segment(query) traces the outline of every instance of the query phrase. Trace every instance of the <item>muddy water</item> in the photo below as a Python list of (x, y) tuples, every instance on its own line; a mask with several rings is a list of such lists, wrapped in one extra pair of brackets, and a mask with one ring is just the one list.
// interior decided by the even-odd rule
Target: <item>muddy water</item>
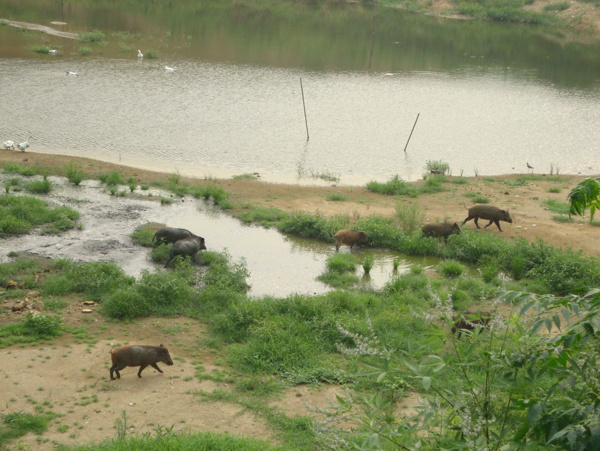
[[(81, 229), (69, 231), (59, 236), (32, 234), (21, 237), (13, 237), (0, 240), (0, 262), (10, 261), (9, 252), (26, 252), (53, 258), (71, 258), (77, 261), (115, 261), (130, 275), (138, 277), (143, 270), (162, 271), (163, 267), (151, 261), (148, 248), (133, 244), (130, 237), (135, 228), (151, 221), (188, 229), (205, 238), (208, 250), (228, 252), (234, 261), (244, 260), (250, 273), (249, 282), (251, 288), (249, 295), (258, 297), (268, 295), (284, 297), (294, 293), (313, 294), (326, 292), (331, 288), (315, 279), (325, 271), (327, 257), (336, 251), (331, 244), (284, 235), (275, 230), (246, 225), (203, 201), (187, 197), (164, 206), (154, 199), (148, 197), (149, 191), (141, 191), (122, 197), (111, 196), (98, 182), (88, 181), (77, 187), (68, 184), (65, 178), (49, 177), (55, 188), (51, 194), (41, 197), (51, 202), (70, 207), (80, 212)], [(375, 263), (370, 275), (365, 277), (362, 268), (356, 270), (363, 286), (379, 289), (393, 277), (393, 260), (398, 257), (401, 262), (399, 273), (409, 271), (410, 261), (393, 252), (369, 249), (352, 251), (360, 258), (363, 252), (371, 253)], [(425, 260), (413, 259), (411, 263), (428, 264)], [(340, 252), (350, 252), (346, 247)], [(8, 177), (1, 174), (0, 179)]]

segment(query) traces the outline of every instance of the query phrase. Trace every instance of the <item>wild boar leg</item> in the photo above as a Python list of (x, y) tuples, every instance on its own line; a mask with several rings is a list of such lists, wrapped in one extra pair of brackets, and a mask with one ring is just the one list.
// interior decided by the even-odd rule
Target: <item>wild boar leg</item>
[(162, 373), (164, 372), (160, 369), (156, 363), (151, 363), (151, 366), (161, 373)]

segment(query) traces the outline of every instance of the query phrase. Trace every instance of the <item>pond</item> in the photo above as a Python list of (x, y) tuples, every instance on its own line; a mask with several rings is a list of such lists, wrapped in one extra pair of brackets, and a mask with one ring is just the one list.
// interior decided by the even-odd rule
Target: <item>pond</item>
[[(49, 195), (35, 196), (54, 204), (70, 207), (81, 214), (80, 222), (83, 227), (60, 235), (43, 235), (35, 231), (29, 235), (3, 238), (0, 263), (11, 261), (10, 252), (38, 255), (55, 259), (70, 258), (76, 261), (115, 261), (127, 274), (137, 277), (145, 270), (163, 271), (162, 264), (154, 263), (150, 257), (150, 249), (133, 243), (130, 236), (137, 227), (151, 222), (185, 228), (205, 238), (208, 251), (227, 252), (234, 263), (243, 261), (249, 271), (250, 296), (258, 297), (267, 296), (285, 297), (294, 294), (319, 294), (329, 291), (330, 287), (315, 279), (326, 270), (326, 259), (335, 252), (335, 244), (281, 234), (277, 230), (245, 224), (214, 207), (208, 202), (187, 197), (162, 206), (158, 200), (159, 192), (143, 191), (138, 187), (136, 191), (125, 196), (113, 196), (96, 181), (84, 181), (81, 186), (70, 185), (65, 178), (48, 177), (54, 188)], [(366, 288), (380, 289), (398, 275), (409, 271), (414, 263), (425, 267), (435, 263), (436, 259), (405, 257), (396, 252), (366, 248), (351, 250), (344, 246), (339, 252), (352, 252), (360, 262), (367, 254), (373, 257), (374, 265), (369, 276), (365, 276), (362, 266), (358, 266), (356, 274), (360, 279), (360, 285)], [(0, 182), (4, 183), (10, 177), (6, 174), (0, 174)], [(393, 268), (395, 259), (400, 263), (396, 272)]]
[[(102, 31), (102, 43), (87, 43), (8, 25), (0, 25), (0, 95), (7, 112), (0, 126), (0, 140), (21, 141), (32, 135), (30, 151), (88, 157), (143, 168), (199, 177), (223, 177), (258, 172), (266, 182), (364, 184), (372, 180), (385, 181), (397, 174), (407, 181), (421, 178), (428, 161), (445, 161), (454, 175), (492, 175), (526, 172), (528, 162), (536, 173), (591, 174), (599, 173), (600, 111), (600, 46), (563, 40), (558, 31), (534, 27), (439, 19), (381, 7), (374, 10), (366, 4), (281, 2), (181, 1), (177, 2), (38, 0), (0, 1), (0, 18), (42, 25), (65, 32)], [(57, 50), (56, 54), (38, 54), (31, 49), (42, 44)], [(67, 76), (65, 71), (78, 71), (78, 76)], [(146, 57), (137, 58), (138, 48)]]

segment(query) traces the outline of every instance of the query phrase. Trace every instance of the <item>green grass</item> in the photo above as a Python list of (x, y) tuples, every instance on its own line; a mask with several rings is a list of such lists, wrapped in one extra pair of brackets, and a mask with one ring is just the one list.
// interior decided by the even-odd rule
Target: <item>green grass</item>
[(558, 213), (562, 215), (569, 215), (570, 210), (570, 206), (568, 203), (559, 201), (554, 199), (543, 200), (542, 205), (550, 211), (554, 213)]
[(549, 4), (544, 6), (544, 8), (543, 8), (545, 12), (560, 12), (565, 10), (569, 8), (570, 4), (565, 1), (561, 1), (563, 2), (558, 2)]
[(282, 451), (286, 448), (275, 446), (268, 442), (256, 439), (240, 437), (231, 434), (210, 432), (190, 434), (171, 432), (171, 428), (159, 425), (153, 428), (154, 434), (149, 434), (133, 437), (106, 440), (98, 444), (76, 447), (81, 451), (102, 451), (106, 450), (117, 451), (132, 451), (156, 449), (175, 450), (213, 450), (232, 451), (236, 450), (253, 451)]
[(32, 47), (32, 51), (36, 53), (45, 54), (49, 54), (50, 47), (43, 45), (37, 45)]
[(41, 434), (48, 429), (48, 425), (54, 415), (50, 414), (35, 414), (23, 412), (10, 412), (2, 415), (2, 422), (0, 425), (0, 447), (4, 448), (11, 442), (20, 437), (29, 433)]
[(28, 233), (33, 227), (40, 226), (44, 226), (45, 233), (53, 233), (74, 228), (79, 217), (79, 213), (67, 207), (63, 207), (49, 208), (46, 202), (32, 197), (4, 195), (0, 197), (0, 236), (13, 235), (20, 235)]
[(98, 30), (93, 30), (95, 31), (81, 33), (78, 39), (78, 42), (85, 43), (98, 43), (104, 40), (106, 35), (102, 32)]
[(347, 196), (343, 195), (345, 194), (337, 193), (331, 193), (327, 195), (327, 199), (328, 201), (339, 202), (345, 201), (347, 200)]

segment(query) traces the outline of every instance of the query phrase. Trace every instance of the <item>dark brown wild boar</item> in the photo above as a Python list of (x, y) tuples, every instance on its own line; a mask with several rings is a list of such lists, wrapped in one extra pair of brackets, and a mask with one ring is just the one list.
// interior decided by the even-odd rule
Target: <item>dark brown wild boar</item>
[(164, 372), (156, 365), (159, 361), (171, 366), (173, 362), (167, 348), (161, 344), (160, 346), (142, 345), (128, 345), (119, 347), (111, 350), (112, 367), (110, 369), (110, 376), (111, 380), (115, 380), (113, 373), (115, 373), (120, 380), (120, 371), (128, 366), (135, 367), (139, 366), (138, 377), (142, 378), (141, 372), (149, 365), (161, 373)]
[(368, 239), (364, 231), (343, 229), (337, 232), (334, 236), (336, 240), (336, 253), (342, 244), (349, 245), (351, 249), (356, 244), (367, 243)]
[(481, 312), (465, 311), (460, 315), (455, 318), (455, 322), (452, 328), (452, 333), (458, 333), (458, 337), (460, 337), (463, 330), (466, 330), (472, 332), (478, 329), (480, 331), (487, 326), (491, 319), (492, 315), (488, 312)]
[(479, 228), (478, 219), (482, 219), (489, 220), (489, 223), (483, 228), (486, 228), (493, 223), (495, 223), (500, 231), (502, 231), (499, 221), (505, 221), (509, 223), (513, 223), (508, 210), (503, 210), (493, 206), (485, 205), (476, 205), (468, 209), (468, 217), (463, 221), (462, 225), (473, 218), (477, 228)]
[(439, 223), (427, 224), (422, 227), (422, 233), (424, 237), (430, 237), (443, 238), (446, 243), (449, 236), (455, 234), (460, 234), (461, 230), (458, 224), (456, 222), (452, 224), (448, 223)]

